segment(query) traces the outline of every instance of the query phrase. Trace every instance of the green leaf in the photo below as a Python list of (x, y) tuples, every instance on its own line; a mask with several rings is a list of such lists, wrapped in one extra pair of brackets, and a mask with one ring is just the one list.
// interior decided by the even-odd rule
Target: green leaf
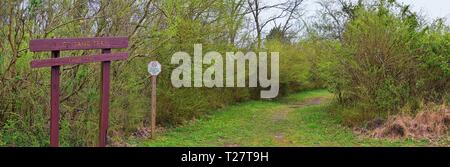
[(3, 58), (4, 60), (3, 54), (2, 56), (0, 52), (0, 73), (3, 73)]

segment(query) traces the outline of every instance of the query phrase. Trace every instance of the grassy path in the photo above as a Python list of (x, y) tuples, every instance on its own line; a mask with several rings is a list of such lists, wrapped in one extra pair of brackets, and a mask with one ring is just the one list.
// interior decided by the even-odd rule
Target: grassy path
[(308, 91), (293, 95), (279, 101), (256, 101), (248, 102), (224, 108), (218, 111), (211, 116), (181, 127), (171, 129), (159, 135), (154, 139), (136, 141), (132, 142), (138, 146), (244, 146), (421, 146), (429, 144), (424, 141), (402, 140), (397, 140), (393, 141), (367, 138), (363, 138), (356, 135), (349, 129), (341, 126), (338, 120), (327, 113), (327, 109), (329, 102), (332, 97), (330, 93), (325, 90), (315, 90), (313, 91)]

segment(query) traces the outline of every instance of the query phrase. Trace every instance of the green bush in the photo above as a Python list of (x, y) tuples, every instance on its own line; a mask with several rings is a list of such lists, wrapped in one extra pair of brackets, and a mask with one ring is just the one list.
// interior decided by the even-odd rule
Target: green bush
[(280, 58), (280, 94), (283, 95), (304, 90), (326, 87), (326, 73), (331, 61), (327, 59), (330, 58), (334, 48), (335, 42), (331, 41), (320, 40), (315, 38), (307, 38), (293, 44), (283, 42), (277, 39), (267, 41), (265, 45), (268, 51), (268, 52), (275, 51), (279, 52)]
[(406, 106), (413, 112), (419, 109), (422, 103), (433, 102), (442, 103), (444, 98), (449, 95), (450, 86), (448, 69), (450, 60), (449, 31), (443, 25), (439, 26), (422, 28), (418, 25), (414, 14), (408, 15), (394, 14), (381, 5), (376, 8), (370, 9), (362, 8), (356, 11), (356, 16), (347, 23), (341, 48), (337, 47), (337, 58), (332, 62), (336, 63), (328, 69), (330, 74), (329, 85), (332, 91), (336, 93), (341, 104), (360, 107), (360, 112), (376, 112), (379, 117), (397, 113)]
[[(193, 44), (203, 43), (203, 53), (214, 50), (224, 55), (228, 51), (238, 51), (233, 40), (242, 25), (243, 18), (229, 12), (235, 9), (235, 3), (218, 1), (205, 2), (198, 0), (181, 1), (177, 0), (165, 1), (104, 1), (88, 2), (94, 5), (87, 5), (87, 1), (62, 2), (56, 1), (45, 1), (27, 4), (17, 0), (0, 6), (1, 10), (13, 11), (0, 16), (0, 145), (23, 146), (47, 146), (49, 135), (49, 86), (50, 74), (48, 69), (30, 69), (30, 60), (50, 57), (49, 53), (30, 53), (28, 44), (30, 39), (107, 36), (129, 36), (129, 49), (113, 50), (113, 52), (128, 51), (130, 56), (129, 60), (112, 62), (112, 71), (109, 134), (113, 141), (119, 138), (124, 140), (143, 125), (148, 126), (150, 118), (150, 80), (146, 69), (148, 61), (155, 60), (161, 62), (163, 70), (158, 79), (158, 105), (157, 122), (158, 126), (174, 126), (200, 117), (228, 104), (250, 99), (252, 92), (246, 88), (235, 89), (231, 88), (173, 88), (170, 79), (171, 71), (177, 66), (169, 64), (173, 53), (180, 51), (192, 53)], [(62, 146), (96, 146), (98, 138), (99, 96), (100, 69), (97, 62), (78, 66), (64, 66), (62, 70), (61, 83), (61, 101), (60, 142)], [(61, 53), (61, 57), (89, 55), (100, 52), (96, 51), (66, 51)], [(35, 15), (45, 15), (50, 11), (49, 18), (53, 20), (51, 25), (40, 26), (41, 20)], [(92, 13), (92, 6), (102, 6), (100, 11)], [(12, 44), (7, 37), (8, 32), (14, 38)], [(102, 17), (90, 17), (91, 13)], [(9, 26), (8, 19), (15, 23)], [(44, 6), (56, 6), (48, 9)], [(15, 31), (10, 33), (8, 27)]]

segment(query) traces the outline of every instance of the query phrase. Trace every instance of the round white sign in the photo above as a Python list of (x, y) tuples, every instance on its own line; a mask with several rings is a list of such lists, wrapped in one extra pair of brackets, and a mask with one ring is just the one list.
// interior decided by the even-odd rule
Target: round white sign
[(159, 74), (161, 71), (161, 64), (157, 61), (151, 61), (148, 65), (148, 71), (150, 74), (150, 75), (154, 76)]

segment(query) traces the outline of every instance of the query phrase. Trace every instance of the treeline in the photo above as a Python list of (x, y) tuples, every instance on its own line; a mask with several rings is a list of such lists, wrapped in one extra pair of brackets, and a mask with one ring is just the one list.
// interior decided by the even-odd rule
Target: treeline
[[(176, 66), (170, 64), (171, 55), (179, 51), (186, 51), (192, 55), (194, 44), (203, 44), (203, 53), (214, 51), (221, 53), (236, 51), (263, 50), (263, 28), (276, 18), (286, 17), (290, 20), (294, 19), (301, 1), (296, 0), (274, 5), (265, 5), (255, 0), (141, 0), (137, 1), (109, 0), (75, 0), (57, 1), (32, 0), (28, 1), (0, 1), (0, 85), (0, 145), (15, 146), (45, 146), (49, 144), (49, 69), (30, 69), (30, 60), (50, 57), (48, 53), (30, 53), (28, 44), (31, 39), (78, 37), (124, 36), (129, 37), (129, 49), (130, 57), (126, 62), (113, 62), (112, 71), (109, 141), (112, 145), (119, 144), (143, 127), (148, 127), (150, 102), (150, 80), (146, 68), (148, 62), (155, 59), (162, 63), (163, 71), (158, 78), (158, 125), (168, 127), (180, 124), (200, 117), (230, 103), (239, 102), (259, 97), (259, 90), (243, 88), (174, 88), (170, 81), (170, 73)], [(65, 66), (62, 69), (61, 88), (61, 146), (93, 146), (97, 144), (100, 70), (98, 64), (89, 64), (85, 65)], [(261, 13), (269, 8), (282, 9), (282, 14), (268, 20), (261, 19)], [(61, 57), (86, 55), (100, 51), (62, 52)], [(291, 23), (284, 23), (286, 28)]]
[[(414, 131), (428, 131), (423, 133), (434, 133), (435, 129), (443, 128), (447, 130), (450, 125), (448, 113), (448, 103), (450, 99), (450, 29), (444, 17), (428, 20), (405, 5), (394, 1), (318, 1), (322, 8), (317, 15), (318, 18), (309, 22), (306, 36), (295, 42), (289, 39), (289, 35), (277, 27), (271, 30), (266, 39), (266, 49), (280, 52), (280, 67), (282, 72), (280, 76), (282, 92), (296, 91), (300, 88), (326, 87), (335, 94), (335, 102), (330, 108), (331, 114), (342, 119), (344, 125), (361, 128), (378, 128), (389, 119), (399, 116), (407, 117), (422, 113), (420, 121), (412, 122), (396, 122), (389, 120), (394, 123), (400, 133), (407, 133), (409, 127)], [(423, 111), (437, 111), (438, 114), (427, 113)], [(375, 123), (377, 127), (370, 127)]]
[(338, 102), (342, 108), (338, 109), (346, 122), (351, 125), (360, 124), (375, 119), (384, 119), (397, 114), (416, 114), (428, 105), (443, 105), (448, 104), (450, 92), (450, 30), (444, 19), (437, 19), (430, 23), (406, 6), (393, 1), (378, 1), (371, 3), (360, 2), (352, 4), (344, 4), (341, 12), (349, 18), (341, 25), (345, 25), (339, 33), (336, 40), (322, 40), (312, 48), (322, 47), (329, 48), (316, 54), (319, 60), (319, 74), (327, 83), (327, 87), (335, 94)]
[[(28, 43), (31, 39), (97, 36), (127, 36), (130, 41), (129, 51), (130, 57), (126, 62), (113, 62), (112, 69), (109, 144), (118, 146), (140, 128), (148, 127), (150, 102), (150, 81), (145, 67), (150, 60), (158, 60), (164, 66), (158, 82), (158, 125), (166, 127), (175, 126), (201, 117), (229, 104), (259, 98), (259, 88), (173, 88), (170, 79), (171, 72), (176, 66), (169, 64), (173, 53), (184, 50), (192, 55), (194, 44), (203, 44), (203, 53), (214, 51), (221, 53), (236, 51), (280, 51), (280, 96), (306, 89), (327, 87), (335, 94), (339, 106), (352, 109), (352, 115), (375, 115), (384, 116), (406, 110), (414, 112), (420, 109), (421, 104), (430, 102), (441, 103), (448, 101), (450, 72), (449, 66), (450, 44), (449, 26), (439, 19), (431, 24), (424, 23), (418, 15), (405, 6), (392, 1), (383, 0), (357, 3), (343, 0), (329, 0), (319, 1), (321, 8), (314, 19), (302, 19), (303, 0), (294, 0), (273, 4), (266, 4), (257, 0), (142, 0), (138, 1), (104, 0), (49, 1), (32, 0), (28, 1), (0, 1), (0, 103), (0, 145), (13, 146), (45, 146), (49, 144), (49, 69), (30, 69), (30, 61), (34, 59), (49, 58), (49, 53), (31, 53), (28, 48)], [(98, 64), (63, 66), (61, 82), (61, 146), (93, 146), (97, 143), (100, 69)], [(62, 56), (88, 55), (98, 51), (63, 52)], [(269, 9), (276, 9), (279, 13), (266, 19), (262, 17)], [(275, 23), (274, 28), (267, 32), (267, 26)]]

